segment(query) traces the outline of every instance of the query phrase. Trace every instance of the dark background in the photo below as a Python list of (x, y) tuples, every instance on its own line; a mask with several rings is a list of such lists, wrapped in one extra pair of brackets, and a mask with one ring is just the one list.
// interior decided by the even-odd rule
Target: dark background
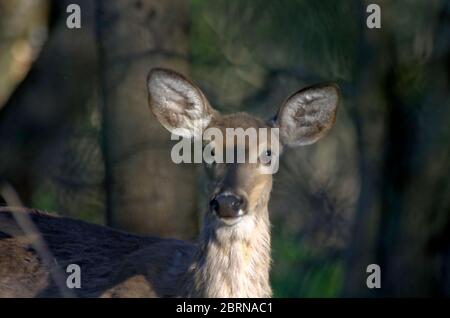
[[(130, 1), (0, 0), (0, 188), (14, 190), (23, 205), (141, 233), (194, 240), (199, 229), (204, 198), (202, 169), (196, 165), (177, 166), (170, 161), (170, 136), (152, 116), (148, 108), (145, 78), (150, 68), (157, 66), (169, 67), (188, 76), (202, 88), (214, 107), (225, 113), (245, 111), (268, 119), (288, 95), (305, 86), (320, 82), (336, 81), (340, 86), (343, 94), (336, 124), (329, 135), (314, 145), (286, 151), (275, 179), (270, 209), (273, 226), (273, 257), (272, 284), (275, 297), (313, 297), (366, 296), (371, 297), (446, 296), (450, 294), (450, 102), (449, 90), (450, 50), (450, 2), (443, 0), (360, 1), (256, 0), (247, 1), (205, 0), (179, 1), (134, 0)], [(373, 263), (381, 266), (382, 289), (371, 290), (366, 287), (366, 266)], [(71, 2), (81, 5), (82, 29), (68, 29), (66, 8)], [(372, 2), (381, 6), (381, 29), (368, 29), (366, 8)], [(4, 190), (0, 195), (1, 204), (13, 204)]]

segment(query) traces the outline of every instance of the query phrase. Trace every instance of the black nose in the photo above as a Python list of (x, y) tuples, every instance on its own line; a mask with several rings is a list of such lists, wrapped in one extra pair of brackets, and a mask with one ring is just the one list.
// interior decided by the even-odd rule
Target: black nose
[(246, 202), (244, 197), (229, 193), (224, 194), (220, 194), (210, 201), (211, 210), (215, 212), (219, 217), (224, 218), (234, 218), (245, 214)]

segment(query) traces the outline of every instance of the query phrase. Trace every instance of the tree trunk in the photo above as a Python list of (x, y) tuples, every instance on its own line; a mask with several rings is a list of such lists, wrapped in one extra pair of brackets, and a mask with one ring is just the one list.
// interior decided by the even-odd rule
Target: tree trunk
[[(23, 81), (12, 94), (0, 113), (0, 178), (5, 180), (12, 184), (20, 196), (24, 204), (28, 205), (32, 204), (33, 189), (42, 182), (42, 175), (47, 175), (50, 170), (54, 169), (53, 158), (48, 159), (46, 153), (50, 148), (62, 142), (69, 133), (75, 119), (85, 114), (87, 101), (91, 97), (95, 87), (96, 67), (95, 33), (92, 32), (93, 12), (92, 0), (65, 1), (51, 1), (51, 19), (49, 37), (36, 61)], [(66, 8), (70, 3), (76, 3), (82, 7), (82, 29), (69, 29), (66, 25)]]
[(103, 102), (103, 148), (105, 161), (108, 223), (115, 227), (139, 233), (176, 237), (186, 239), (193, 238), (197, 230), (196, 197), (196, 176), (194, 167), (177, 165), (172, 162), (170, 156), (171, 143), (169, 134), (157, 121), (149, 110), (146, 77), (150, 68), (159, 66), (171, 68), (185, 74), (188, 70), (188, 1), (161, 1), (153, 0), (131, 1), (119, 1), (99, 1), (98, 14), (98, 33), (100, 45), (100, 58), (101, 86)]

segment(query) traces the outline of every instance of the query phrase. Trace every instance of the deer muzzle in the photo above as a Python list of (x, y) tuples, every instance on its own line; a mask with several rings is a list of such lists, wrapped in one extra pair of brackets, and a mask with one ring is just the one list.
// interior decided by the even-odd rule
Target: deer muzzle
[(231, 219), (238, 218), (246, 214), (247, 200), (243, 195), (238, 195), (234, 193), (226, 192), (228, 193), (221, 193), (216, 196), (210, 201), (210, 205), (211, 211), (215, 213), (220, 218), (227, 219)]

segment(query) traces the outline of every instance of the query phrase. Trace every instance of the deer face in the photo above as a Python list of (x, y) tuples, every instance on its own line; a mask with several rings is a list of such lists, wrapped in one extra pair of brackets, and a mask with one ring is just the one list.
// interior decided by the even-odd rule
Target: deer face
[(180, 75), (169, 70), (153, 69), (148, 76), (149, 103), (152, 111), (163, 126), (174, 134), (199, 141), (203, 143), (203, 153), (205, 157), (207, 174), (210, 179), (210, 201), (207, 218), (210, 222), (218, 226), (233, 227), (244, 222), (246, 227), (259, 217), (258, 213), (267, 213), (267, 205), (272, 185), (272, 175), (276, 169), (283, 146), (298, 146), (312, 144), (326, 134), (335, 121), (339, 95), (338, 87), (334, 84), (314, 86), (301, 90), (289, 97), (279, 109), (274, 119), (267, 121), (242, 113), (222, 115), (212, 108), (200, 89)]
[(243, 113), (217, 117), (211, 121), (206, 131), (213, 127), (220, 137), (214, 136), (214, 140), (207, 135), (204, 141), (209, 149), (214, 155), (205, 166), (210, 183), (209, 191), (210, 195), (209, 212), (225, 225), (234, 225), (246, 216), (261, 210), (268, 198), (272, 183), (272, 174), (268, 171), (277, 159), (274, 153), (279, 153), (279, 145), (272, 145), (272, 137), (270, 132), (273, 127), (267, 122)]

